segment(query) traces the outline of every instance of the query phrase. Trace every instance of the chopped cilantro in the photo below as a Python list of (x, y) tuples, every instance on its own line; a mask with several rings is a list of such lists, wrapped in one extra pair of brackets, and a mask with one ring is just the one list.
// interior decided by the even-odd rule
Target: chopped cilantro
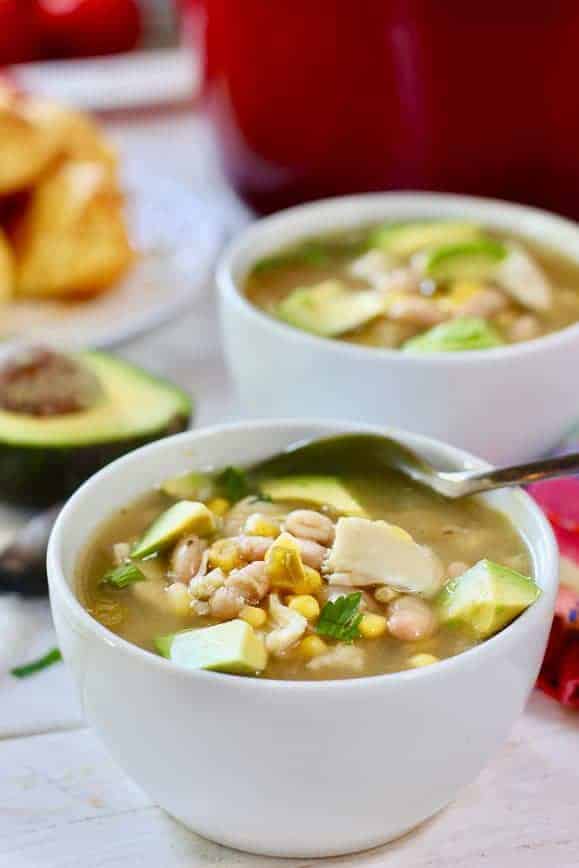
[(253, 489), (250, 485), (247, 475), (241, 468), (231, 466), (226, 468), (215, 477), (215, 483), (220, 493), (231, 502), (235, 503), (252, 493)]
[(359, 607), (362, 595), (359, 591), (348, 595), (338, 597), (335, 601), (328, 601), (322, 609), (316, 628), (317, 634), (346, 642), (351, 642), (360, 637), (358, 626), (362, 617)]
[(137, 582), (143, 581), (147, 578), (134, 563), (128, 562), (108, 571), (103, 577), (101, 582), (114, 586), (115, 588), (122, 589)]
[(25, 678), (54, 664), (62, 660), (62, 656), (59, 648), (55, 648), (37, 660), (24, 665), (12, 669), (11, 673), (14, 677), (21, 678)]

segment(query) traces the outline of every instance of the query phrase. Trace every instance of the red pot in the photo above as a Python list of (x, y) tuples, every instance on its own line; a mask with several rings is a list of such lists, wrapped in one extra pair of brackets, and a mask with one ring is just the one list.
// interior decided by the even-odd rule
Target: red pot
[(525, 0), (487, 0), (477, 3), (460, 0), (227, 0), (187, 0), (202, 26), (206, 105), (214, 125), (226, 172), (242, 195), (260, 210), (267, 211), (310, 198), (356, 191), (392, 189), (444, 190), (507, 198), (540, 205), (579, 218), (579, 90), (577, 86), (577, 59), (579, 55), (579, 3), (575, 0), (555, 0), (547, 4)]

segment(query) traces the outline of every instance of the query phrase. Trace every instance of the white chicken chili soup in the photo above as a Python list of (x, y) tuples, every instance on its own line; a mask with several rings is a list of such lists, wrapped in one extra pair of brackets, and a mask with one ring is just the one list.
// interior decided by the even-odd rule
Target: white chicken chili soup
[(351, 467), (331, 473), (326, 468), (255, 477), (235, 467), (213, 475), (192, 473), (170, 481), (123, 509), (99, 528), (79, 563), (77, 578), (79, 598), (91, 615), (115, 633), (142, 648), (189, 667), (277, 679), (318, 680), (369, 676), (429, 665), (473, 647), (504, 628), (539, 596), (540, 590), (530, 575), (530, 558), (524, 542), (507, 518), (478, 498), (449, 501), (393, 471), (370, 472)]

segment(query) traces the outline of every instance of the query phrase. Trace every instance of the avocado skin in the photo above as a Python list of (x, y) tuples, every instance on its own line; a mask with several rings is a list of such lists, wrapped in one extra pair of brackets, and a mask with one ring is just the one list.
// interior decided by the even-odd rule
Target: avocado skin
[[(145, 384), (149, 393), (146, 400), (153, 401), (156, 391), (174, 395), (174, 407), (158, 423), (144, 429), (141, 419), (133, 434), (127, 429), (121, 432), (110, 431), (107, 435), (99, 436), (99, 431), (94, 429), (88, 442), (76, 443), (64, 433), (61, 442), (42, 443), (42, 436), (32, 443), (3, 436), (3, 411), (0, 411), (0, 500), (21, 506), (40, 508), (50, 506), (69, 497), (89, 477), (111, 462), (133, 450), (164, 437), (184, 431), (190, 426), (194, 408), (193, 402), (187, 394), (170, 382), (116, 356), (103, 352), (87, 351), (75, 354), (79, 361), (97, 372), (97, 376), (105, 382), (110, 377), (121, 377), (130, 391), (132, 382), (141, 387)], [(44, 421), (41, 417), (38, 421), (38, 430), (42, 429)]]
[(177, 413), (167, 425), (145, 436), (125, 439), (112, 442), (78, 446), (54, 447), (18, 446), (0, 442), (0, 498), (12, 504), (31, 507), (45, 507), (67, 498), (88, 478), (108, 464), (127, 453), (156, 440), (184, 431), (189, 427), (191, 416)]

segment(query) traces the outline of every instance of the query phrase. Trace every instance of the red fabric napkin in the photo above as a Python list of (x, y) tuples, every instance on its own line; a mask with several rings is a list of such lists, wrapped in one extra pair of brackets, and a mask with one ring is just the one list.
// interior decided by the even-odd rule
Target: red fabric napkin
[[(537, 686), (565, 706), (579, 709), (579, 590), (562, 584), (557, 599), (555, 615), (544, 660), (538, 679)], [(571, 478), (538, 483), (529, 487), (529, 492), (544, 510), (552, 524), (562, 556), (568, 559), (579, 568), (579, 478)]]

